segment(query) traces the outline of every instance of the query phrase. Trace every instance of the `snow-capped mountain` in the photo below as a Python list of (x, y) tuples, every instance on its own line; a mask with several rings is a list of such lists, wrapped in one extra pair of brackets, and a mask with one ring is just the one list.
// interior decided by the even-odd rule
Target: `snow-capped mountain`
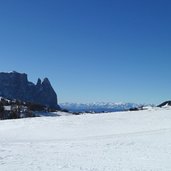
[(143, 105), (132, 103), (122, 103), (106, 102), (98, 102), (94, 103), (61, 103), (59, 104), (61, 108), (69, 110), (71, 112), (108, 112), (123, 111), (131, 109), (129, 108), (134, 108), (142, 106)]

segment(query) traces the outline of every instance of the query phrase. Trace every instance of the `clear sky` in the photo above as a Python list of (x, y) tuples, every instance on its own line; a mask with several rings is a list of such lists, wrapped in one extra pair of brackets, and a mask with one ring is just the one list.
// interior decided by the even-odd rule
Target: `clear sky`
[(171, 0), (0, 0), (0, 71), (11, 71), (26, 72), (30, 81), (36, 82), (38, 77), (42, 78), (48, 77), (58, 95), (58, 102), (94, 102), (98, 101), (113, 102), (159, 103), (165, 100), (171, 99)]

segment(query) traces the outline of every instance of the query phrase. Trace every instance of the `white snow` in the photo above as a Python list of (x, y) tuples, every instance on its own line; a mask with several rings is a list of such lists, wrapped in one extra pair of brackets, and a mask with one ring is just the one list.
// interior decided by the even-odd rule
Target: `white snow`
[(57, 111), (59, 112), (34, 112), (35, 115), (41, 117), (50, 117), (63, 116), (69, 116), (73, 114), (71, 113), (65, 112), (61, 112)]
[(4, 106), (4, 110), (9, 111), (11, 110), (11, 106)]
[(171, 108), (157, 109), (159, 108), (151, 109), (142, 111), (130, 112), (122, 112), (102, 114), (88, 114), (76, 116), (46, 117), (32, 118), (13, 120), (0, 121), (0, 171), (82, 171), (171, 171)]

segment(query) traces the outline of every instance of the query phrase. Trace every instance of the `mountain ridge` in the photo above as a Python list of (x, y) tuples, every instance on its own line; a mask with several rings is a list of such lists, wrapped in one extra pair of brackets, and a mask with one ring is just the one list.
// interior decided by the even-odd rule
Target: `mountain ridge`
[(139, 104), (133, 103), (123, 103), (119, 102), (121, 103), (107, 102), (102, 102), (86, 103), (71, 103), (65, 102), (67, 103), (61, 103), (58, 105), (62, 106), (60, 107), (66, 109), (72, 112), (110, 112), (123, 111), (128, 110), (132, 108), (137, 108), (143, 105)]

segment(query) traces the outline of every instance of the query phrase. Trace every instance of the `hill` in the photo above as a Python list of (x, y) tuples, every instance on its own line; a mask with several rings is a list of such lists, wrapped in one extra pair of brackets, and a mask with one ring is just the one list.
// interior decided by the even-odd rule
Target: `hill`
[(171, 106), (171, 101), (166, 101), (164, 102), (157, 106), (160, 107)]
[(4, 97), (0, 97), (0, 120), (9, 119), (17, 119), (21, 118), (34, 117), (42, 115), (42, 113), (49, 115), (49, 116), (52, 115), (51, 112), (56, 112), (56, 109), (45, 105), (38, 104), (31, 102), (26, 102), (19, 100), (13, 99), (13, 100), (2, 98)]

